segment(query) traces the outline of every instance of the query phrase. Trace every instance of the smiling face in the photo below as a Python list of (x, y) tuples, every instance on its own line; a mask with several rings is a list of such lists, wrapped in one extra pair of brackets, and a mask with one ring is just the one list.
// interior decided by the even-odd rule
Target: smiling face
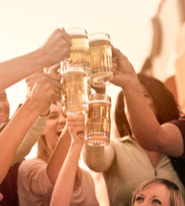
[(7, 96), (5, 91), (1, 91), (0, 94), (0, 124), (3, 122), (8, 120), (9, 118), (10, 110), (10, 106), (8, 101)]
[(170, 206), (170, 193), (166, 186), (158, 183), (153, 183), (137, 194), (135, 199), (134, 206)]
[(53, 150), (59, 137), (63, 130), (66, 122), (66, 118), (63, 113), (62, 106), (58, 105), (56, 105), (52, 104), (50, 107), (50, 112), (49, 116), (47, 120), (46, 126), (43, 132), (43, 134), (46, 138), (47, 146), (51, 153)]

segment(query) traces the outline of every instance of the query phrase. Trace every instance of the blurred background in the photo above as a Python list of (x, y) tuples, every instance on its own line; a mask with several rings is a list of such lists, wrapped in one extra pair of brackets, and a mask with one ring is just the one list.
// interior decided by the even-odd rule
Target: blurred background
[[(147, 57), (151, 57), (152, 69), (148, 68), (148, 62), (146, 62), (147, 68), (144, 68), (144, 71), (148, 72), (164, 81), (175, 72), (173, 63), (175, 56), (176, 39), (181, 25), (184, 20), (184, 0), (128, 0), (116, 0), (112, 1), (102, 0), (76, 0), (33, 0), (29, 1), (21, 0), (0, 0), (0, 26), (1, 30), (0, 47), (0, 62), (28, 52), (37, 48), (42, 45), (54, 29), (60, 27), (66, 28), (79, 26), (85, 28), (90, 33), (100, 31), (110, 33), (112, 44), (119, 49), (131, 60), (137, 72), (141, 70)], [(26, 95), (25, 83), (23, 79), (22, 81), (14, 85), (7, 89), (8, 96), (11, 106), (11, 116), (20, 102), (24, 102)], [(114, 105), (114, 100), (119, 88), (115, 88), (113, 85), (109, 85), (106, 92), (111, 94)]]
[[(166, 85), (173, 93), (182, 110), (185, 111), (185, 70), (183, 65), (185, 65), (185, 28), (184, 24), (185, 16), (185, 0), (91, 0), (29, 0), (5, 0), (7, 1), (0, 0), (0, 61), (4, 61), (19, 55), (24, 54), (40, 47), (46, 40), (55, 28), (84, 27), (89, 33), (98, 32), (106, 32), (110, 34), (112, 44), (123, 52), (132, 63), (137, 73), (141, 71), (149, 75), (151, 75), (163, 81)], [(14, 112), (19, 104), (24, 102), (26, 97), (26, 88), (25, 81), (23, 80), (6, 89), (10, 104), (11, 112), (10, 117)], [(107, 88), (106, 93), (110, 95), (112, 99), (112, 115), (114, 112), (114, 107), (117, 95), (120, 89), (110, 84)], [(181, 60), (175, 66), (175, 61), (179, 55)], [(114, 133), (114, 122), (113, 121), (111, 133)], [(34, 147), (32, 152), (29, 157), (34, 154)], [(103, 194), (104, 198), (107, 195)], [(102, 186), (100, 190), (102, 193)], [(100, 202), (102, 197), (100, 196)]]

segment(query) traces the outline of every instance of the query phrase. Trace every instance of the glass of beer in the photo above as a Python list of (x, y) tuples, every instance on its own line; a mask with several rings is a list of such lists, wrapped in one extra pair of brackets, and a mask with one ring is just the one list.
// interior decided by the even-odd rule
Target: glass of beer
[(105, 33), (93, 33), (88, 36), (89, 40), (90, 61), (91, 69), (91, 81), (92, 85), (97, 86), (99, 86), (103, 84), (109, 83), (113, 76), (112, 61), (112, 52), (110, 38), (109, 34)]
[(89, 76), (90, 74), (90, 61), (89, 48), (89, 44), (88, 35), (86, 29), (79, 27), (75, 27), (67, 29), (67, 33), (69, 33), (71, 37), (71, 50), (70, 57), (69, 61), (71, 65), (76, 67), (80, 66), (81, 68), (81, 65)]
[(88, 145), (98, 147), (107, 145), (110, 141), (111, 119), (111, 97), (107, 95), (98, 93), (94, 93), (96, 94), (91, 94), (89, 97), (88, 112), (88, 116), (86, 126), (86, 141)]
[(73, 116), (80, 113), (85, 114), (88, 110), (88, 102), (91, 89), (90, 86), (90, 78), (85, 71), (83, 67), (75, 66), (74, 65), (67, 62), (63, 62), (62, 69), (62, 102), (63, 110), (64, 114), (68, 116), (72, 115)]

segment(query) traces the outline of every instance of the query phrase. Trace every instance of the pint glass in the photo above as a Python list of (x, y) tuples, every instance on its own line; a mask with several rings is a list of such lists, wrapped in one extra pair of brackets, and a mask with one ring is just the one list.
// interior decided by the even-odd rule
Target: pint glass
[(89, 42), (87, 32), (84, 28), (78, 27), (75, 27), (67, 29), (67, 33), (69, 33), (71, 37), (71, 50), (70, 57), (69, 61), (72, 67), (73, 66), (78, 67), (78, 66), (83, 67), (86, 73), (88, 73), (89, 76), (90, 74), (90, 63), (89, 46)]
[(93, 146), (98, 146), (96, 147), (108, 145), (110, 141), (111, 117), (111, 99), (108, 95), (102, 94), (97, 94), (97, 93), (89, 96), (88, 113), (88, 115), (86, 127), (86, 141), (88, 145)]
[(80, 113), (84, 114), (87, 112), (88, 108), (88, 100), (90, 93), (90, 78), (85, 71), (83, 67), (76, 67), (72, 64), (70, 64), (67, 62), (63, 62), (62, 69), (62, 100), (63, 112), (68, 116), (73, 116)]
[(88, 36), (89, 40), (90, 61), (91, 65), (91, 81), (92, 85), (97, 86), (108, 83), (112, 78), (113, 77), (112, 62), (112, 52), (110, 38), (109, 34), (105, 33), (93, 33)]

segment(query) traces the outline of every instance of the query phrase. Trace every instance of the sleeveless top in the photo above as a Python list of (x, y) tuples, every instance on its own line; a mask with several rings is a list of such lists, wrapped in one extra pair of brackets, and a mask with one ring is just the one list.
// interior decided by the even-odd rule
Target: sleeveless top
[(177, 158), (169, 157), (174, 168), (183, 184), (185, 187), (185, 116), (183, 116), (178, 119), (179, 120), (174, 120), (169, 123), (171, 123), (175, 124), (179, 129), (182, 135), (183, 139), (184, 148), (184, 152), (181, 157)]

